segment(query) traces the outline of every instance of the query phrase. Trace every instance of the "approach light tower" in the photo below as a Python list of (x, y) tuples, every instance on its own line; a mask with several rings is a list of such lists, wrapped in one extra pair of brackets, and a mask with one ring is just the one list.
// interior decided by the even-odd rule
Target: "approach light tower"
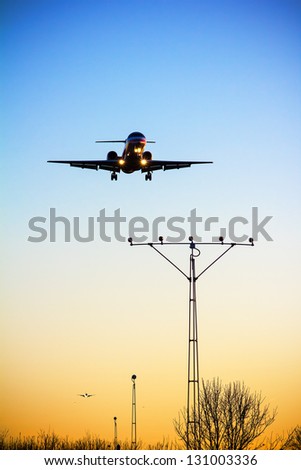
[[(166, 260), (184, 276), (189, 282), (189, 310), (188, 337), (188, 374), (186, 422), (186, 449), (197, 449), (200, 435), (200, 390), (199, 367), (198, 342), (197, 296), (196, 295), (196, 281), (211, 267), (235, 246), (254, 246), (253, 238), (249, 238), (249, 243), (225, 243), (223, 236), (219, 237), (219, 242), (194, 242), (193, 237), (189, 236), (189, 242), (172, 242), (164, 243), (163, 237), (159, 236), (159, 242), (149, 243), (134, 243), (132, 238), (127, 239), (131, 246), (148, 246), (152, 248)], [(190, 249), (190, 259), (189, 276), (158, 249), (157, 245), (161, 246), (180, 245), (188, 245)], [(195, 267), (195, 260), (202, 252), (196, 247), (200, 245), (219, 245), (227, 248), (219, 256), (197, 275)]]
[(132, 381), (132, 410), (131, 431), (131, 449), (135, 450), (136, 449), (137, 441), (136, 443), (137, 437), (137, 430), (136, 423), (137, 425), (136, 418), (136, 385), (135, 381), (137, 377), (136, 375), (132, 375), (131, 379)]

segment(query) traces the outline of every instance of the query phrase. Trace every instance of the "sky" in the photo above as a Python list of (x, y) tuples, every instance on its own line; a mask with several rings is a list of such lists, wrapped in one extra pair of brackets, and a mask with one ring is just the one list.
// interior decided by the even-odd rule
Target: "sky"
[[(184, 277), (149, 247), (130, 247), (126, 241), (131, 224), (141, 228), (135, 217), (148, 221), (149, 231), (135, 233), (155, 242), (157, 236), (180, 237), (166, 222), (175, 216), (187, 240), (192, 231), (189, 218), (194, 210), (198, 220), (197, 235), (209, 243), (224, 227), (226, 239), (233, 242), (233, 219), (236, 237), (254, 236), (255, 247), (236, 247), (197, 281), (200, 374), (206, 381), (218, 376), (224, 383), (241, 380), (253, 391), (260, 391), (272, 408), (278, 407), (278, 416), (270, 430), (279, 434), (301, 423), (300, 280), (300, 153), (301, 149), (300, 2), (292, 0), (198, 1), (144, 0), (28, 1), (12, 0), (1, 2), (1, 102), (1, 196), (2, 203), (1, 262), (1, 426), (13, 434), (34, 435), (41, 429), (52, 430), (63, 436), (79, 437), (88, 432), (112, 441), (114, 430), (113, 416), (117, 416), (119, 440), (131, 439), (131, 375), (137, 374), (137, 437), (145, 443), (154, 443), (163, 439), (175, 440), (173, 421), (186, 403), (187, 376), (188, 284)], [(168, 172), (154, 172), (152, 182), (146, 182), (142, 174), (120, 175), (117, 182), (111, 182), (109, 173), (46, 164), (49, 159), (103, 159), (109, 150), (122, 151), (122, 144), (95, 144), (96, 139), (124, 139), (135, 130), (157, 143), (147, 145), (157, 159), (212, 160), (215, 164)], [(186, 244), (175, 247), (165, 246), (161, 250), (184, 270), (189, 270), (189, 250)], [(224, 250), (219, 246), (202, 246), (196, 269), (199, 273)], [(110, 241), (100, 237), (98, 216), (113, 217), (116, 212), (126, 219), (117, 229), (108, 220), (102, 228)], [(29, 224), (36, 216), (47, 237), (42, 242)], [(79, 243), (75, 227), (78, 223), (80, 237), (87, 238), (89, 220), (94, 224), (93, 240)], [(64, 221), (51, 222), (51, 213), (70, 222), (70, 241), (65, 241)], [(86, 392), (96, 395), (87, 400), (77, 395)]]

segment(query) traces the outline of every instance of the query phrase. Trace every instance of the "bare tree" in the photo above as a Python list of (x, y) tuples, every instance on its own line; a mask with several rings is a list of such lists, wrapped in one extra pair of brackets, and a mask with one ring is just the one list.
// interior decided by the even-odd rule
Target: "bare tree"
[(202, 449), (206, 450), (231, 449), (249, 449), (256, 439), (263, 434), (267, 427), (274, 422), (276, 415), (276, 410), (270, 412), (269, 405), (264, 404), (264, 398), (262, 398), (261, 393), (251, 393), (244, 383), (234, 382), (225, 385), (217, 378), (206, 382), (202, 381), (200, 392), (200, 407), (197, 418), (198, 425), (196, 433), (190, 426), (188, 435), (187, 432), (187, 413), (185, 409), (180, 413), (179, 419), (174, 421), (175, 429), (177, 434), (184, 444), (187, 449)]
[(289, 432), (287, 438), (281, 448), (281, 450), (301, 450), (301, 426), (297, 425), (293, 430)]

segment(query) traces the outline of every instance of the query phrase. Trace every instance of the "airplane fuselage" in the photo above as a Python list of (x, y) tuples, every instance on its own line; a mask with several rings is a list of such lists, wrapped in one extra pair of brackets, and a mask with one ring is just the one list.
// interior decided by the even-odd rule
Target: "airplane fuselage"
[(135, 155), (141, 157), (144, 151), (146, 144), (146, 139), (144, 135), (138, 132), (134, 132), (128, 136), (125, 142), (125, 147), (123, 153), (123, 157), (129, 157)]
[[(145, 137), (142, 133), (134, 132), (129, 135), (125, 141), (125, 147), (123, 151), (122, 156), (119, 160), (120, 168), (124, 173), (132, 173), (140, 169), (147, 166), (147, 159), (143, 158), (144, 151), (147, 141)], [(147, 152), (147, 156), (151, 159), (151, 155), (150, 152)]]

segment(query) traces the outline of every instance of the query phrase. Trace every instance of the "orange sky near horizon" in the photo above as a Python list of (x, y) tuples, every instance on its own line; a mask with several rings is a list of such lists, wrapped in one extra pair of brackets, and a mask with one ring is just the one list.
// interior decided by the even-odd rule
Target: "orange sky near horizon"
[[(130, 247), (126, 244), (107, 247), (100, 266), (94, 255), (96, 247), (52, 247), (52, 258), (40, 274), (41, 253), (40, 247), (32, 245), (25, 247), (23, 253), (31, 264), (30, 271), (23, 265), (27, 273), (15, 272), (13, 291), (18, 284), (18, 295), (8, 299), (5, 335), (1, 343), (4, 375), (6, 379), (1, 388), (2, 423), (11, 434), (36, 435), (40, 429), (50, 430), (62, 436), (79, 437), (89, 432), (108, 440), (113, 440), (113, 416), (118, 417), (118, 435), (121, 440), (130, 440), (132, 373), (137, 374), (137, 424), (138, 438), (148, 445), (164, 439), (175, 440), (173, 421), (186, 403), (187, 365), (188, 282), (177, 272), (148, 247)], [(301, 381), (298, 365), (300, 360), (299, 328), (292, 328), (289, 321), (283, 322), (284, 299), (274, 285), (281, 286), (281, 276), (275, 274), (271, 284), (263, 284), (264, 270), (260, 268), (260, 253), (264, 248), (257, 245), (251, 248), (235, 248), (198, 281), (198, 298), (200, 375), (206, 380), (219, 376), (224, 383), (238, 380), (243, 381), (253, 391), (261, 391), (272, 408), (278, 407), (278, 417), (269, 431), (282, 433), (298, 424), (301, 410), (299, 395)], [(124, 263), (118, 267), (119, 279), (125, 279), (123, 283), (117, 282), (114, 295), (110, 294), (113, 270), (109, 266), (123, 259)], [(292, 303), (286, 302), (290, 318), (297, 314), (292, 297)], [(188, 247), (181, 247), (179, 257), (188, 262)], [(64, 280), (63, 285), (55, 273), (57, 262)], [(87, 392), (96, 395), (84, 400), (76, 394)], [(235, 264), (236, 268), (227, 282), (228, 269)], [(95, 274), (86, 285), (91, 268)], [(81, 272), (74, 272), (75, 264), (81, 266)], [(134, 270), (128, 279), (128, 265)], [(178, 255), (173, 248), (170, 257)], [(271, 295), (276, 296), (276, 301), (271, 302)], [(200, 257), (196, 266), (202, 266)], [(170, 248), (164, 247), (166, 255)]]

